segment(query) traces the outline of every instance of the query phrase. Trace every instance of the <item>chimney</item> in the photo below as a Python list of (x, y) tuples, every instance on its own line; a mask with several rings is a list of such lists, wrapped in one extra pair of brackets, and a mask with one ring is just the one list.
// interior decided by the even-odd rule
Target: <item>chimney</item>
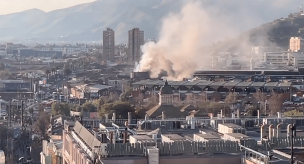
[(132, 118), (132, 113), (130, 112), (128, 112), (128, 123), (131, 124)]
[(123, 139), (124, 143), (127, 143), (128, 131), (126, 127), (125, 129), (123, 137), (125, 137)]
[(191, 117), (191, 130), (194, 130), (195, 128), (195, 121), (193, 117)]
[(287, 129), (287, 137), (291, 137), (292, 130), (291, 132), (291, 130), (292, 124), (288, 124)]
[(237, 118), (240, 118), (240, 110), (238, 108), (237, 113)]
[(110, 132), (110, 143), (113, 143), (113, 132)]
[(104, 114), (105, 118), (105, 121), (107, 124), (108, 120), (108, 116), (109, 118), (108, 114)]
[(149, 115), (147, 113), (145, 116), (145, 120), (149, 120)]
[(257, 110), (257, 117), (259, 120), (260, 116), (260, 110)]
[(97, 133), (94, 129), (93, 133), (94, 131), (94, 137), (97, 138), (98, 138), (98, 131)]
[(116, 118), (116, 113), (114, 112), (112, 116), (112, 120), (115, 124)]
[(269, 137), (268, 137), (270, 141), (272, 139), (273, 135), (273, 129), (274, 125), (272, 123), (269, 127)]
[(278, 118), (281, 118), (282, 117), (282, 113), (281, 112), (277, 112)]
[(102, 143), (106, 143), (106, 139), (107, 141), (106, 137), (107, 138), (105, 133), (102, 133), (101, 136), (101, 141)]
[(116, 142), (116, 134), (117, 136), (116, 132), (113, 132), (113, 138), (112, 143), (115, 144)]
[(220, 117), (223, 118), (224, 114), (223, 116), (223, 110), (221, 110), (221, 111), (220, 115), (221, 113)]
[(282, 124), (278, 124), (277, 127), (276, 137), (278, 138), (281, 137), (281, 128)]
[(261, 127), (260, 132), (261, 130), (261, 141), (266, 135), (267, 137), (266, 130), (266, 124), (263, 124)]
[(165, 120), (166, 118), (165, 112), (163, 110), (162, 115), (162, 120)]

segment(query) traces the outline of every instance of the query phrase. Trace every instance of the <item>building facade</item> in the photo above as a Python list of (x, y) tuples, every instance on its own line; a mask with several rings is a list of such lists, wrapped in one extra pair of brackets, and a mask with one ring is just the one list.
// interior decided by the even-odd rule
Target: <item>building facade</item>
[(291, 37), (290, 42), (290, 51), (294, 52), (303, 51), (303, 42), (304, 44), (303, 40), (304, 41), (302, 38), (298, 37)]
[(138, 28), (135, 28), (129, 31), (129, 37), (128, 44), (129, 48), (128, 59), (129, 62), (138, 62), (140, 61), (141, 53), (141, 46), (144, 45), (145, 41), (144, 40), (144, 31), (142, 31)]
[(115, 57), (114, 59), (115, 53), (115, 31), (114, 33), (113, 29), (107, 28), (107, 30), (105, 31), (103, 31), (103, 54), (104, 60), (114, 61)]

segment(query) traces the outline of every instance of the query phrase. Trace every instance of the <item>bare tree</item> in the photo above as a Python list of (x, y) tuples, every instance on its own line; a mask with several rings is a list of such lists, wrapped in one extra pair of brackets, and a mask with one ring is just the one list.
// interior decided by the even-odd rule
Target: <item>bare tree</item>
[(195, 101), (195, 98), (193, 94), (190, 94), (186, 96), (186, 103), (188, 104), (192, 104), (193, 105)]
[(257, 92), (253, 94), (253, 97), (256, 98), (257, 101), (261, 102), (265, 102), (266, 98), (266, 97), (265, 93), (261, 92), (261, 90), (258, 90)]
[(237, 94), (235, 92), (231, 92), (226, 96), (225, 101), (227, 104), (232, 104), (236, 102), (237, 100)]
[(282, 111), (283, 104), (286, 98), (287, 100), (289, 96), (288, 93), (277, 93), (273, 92), (272, 95), (268, 101), (269, 105), (270, 114), (274, 115), (275, 114)]
[(37, 120), (34, 124), (34, 129), (40, 132), (43, 137), (47, 136), (46, 135), (46, 133), (50, 123), (50, 117), (47, 113), (43, 112), (41, 112), (38, 119)]
[(216, 91), (212, 93), (212, 97), (213, 101), (217, 102), (221, 100), (221, 94), (218, 92)]

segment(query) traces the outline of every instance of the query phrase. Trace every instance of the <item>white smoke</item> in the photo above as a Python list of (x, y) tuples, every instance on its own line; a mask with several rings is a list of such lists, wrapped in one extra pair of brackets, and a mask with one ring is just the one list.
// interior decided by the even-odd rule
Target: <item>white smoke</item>
[(184, 6), (179, 13), (171, 14), (163, 20), (158, 42), (157, 43), (151, 42), (147, 43), (142, 47), (143, 55), (141, 60), (135, 71), (149, 71), (152, 78), (156, 78), (161, 72), (166, 71), (168, 75), (168, 80), (180, 80), (184, 78), (191, 77), (195, 70), (199, 68), (210, 68), (212, 60), (210, 54), (211, 51), (205, 48), (220, 39), (224, 39), (228, 34), (232, 34), (231, 28), (232, 24), (228, 20), (223, 13), (212, 8), (204, 9), (200, 1), (192, 1), (184, 5)]

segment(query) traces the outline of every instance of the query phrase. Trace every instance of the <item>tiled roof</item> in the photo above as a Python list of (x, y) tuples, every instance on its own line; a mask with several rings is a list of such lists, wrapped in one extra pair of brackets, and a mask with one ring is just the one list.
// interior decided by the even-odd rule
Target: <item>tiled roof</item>
[(165, 112), (166, 118), (178, 118), (183, 117), (186, 115), (182, 112), (176, 107), (172, 105), (157, 105), (146, 112), (149, 116), (153, 118), (154, 116), (154, 118), (162, 115), (162, 112)]

